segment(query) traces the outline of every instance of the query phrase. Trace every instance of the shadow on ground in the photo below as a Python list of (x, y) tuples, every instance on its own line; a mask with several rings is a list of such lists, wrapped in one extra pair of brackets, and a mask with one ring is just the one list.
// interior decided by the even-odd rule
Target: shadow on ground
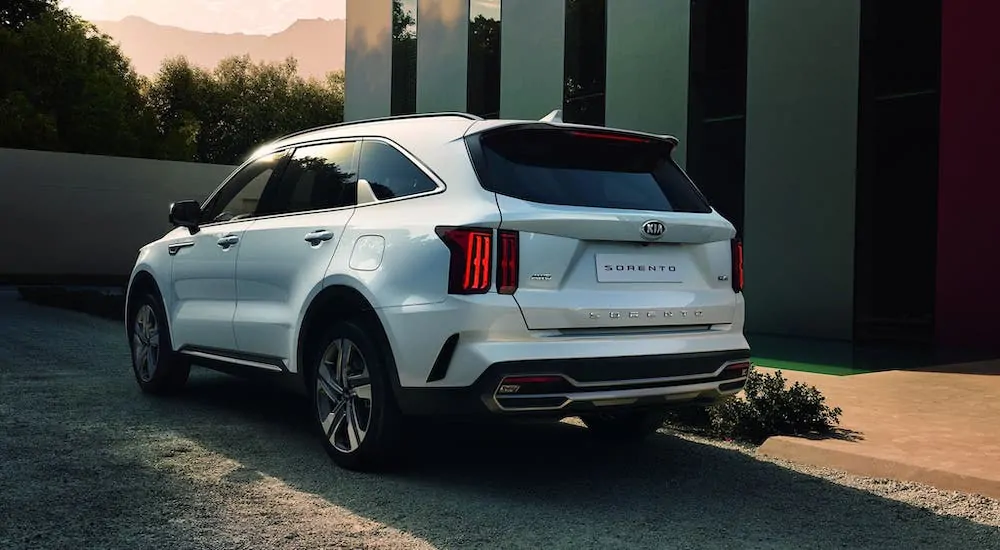
[[(904, 540), (938, 548), (954, 547), (960, 541), (1000, 544), (997, 530), (955, 518), (948, 518), (754, 459), (746, 454), (659, 434), (644, 446), (632, 449), (602, 447), (582, 429), (565, 423), (484, 427), (426, 424), (410, 433), (407, 466), (393, 473), (376, 476), (344, 472), (331, 465), (315, 439), (304, 427), (307, 415), (300, 396), (273, 390), (254, 382), (209, 375), (195, 381), (181, 400), (188, 407), (230, 420), (235, 417), (247, 420), (242, 437), (262, 437), (282, 452), (245, 452), (233, 433), (197, 431), (192, 437), (249, 469), (275, 478), (367, 517), (418, 536), (440, 547), (632, 547), (725, 547), (850, 548), (901, 547)], [(158, 421), (161, 428), (185, 433), (185, 415), (179, 407), (176, 414)]]
[[(306, 427), (306, 409), (301, 396), (266, 385), (198, 370), (184, 394), (167, 400), (140, 395), (131, 376), (120, 324), (73, 313), (33, 306), (0, 295), (0, 455), (5, 456), (0, 481), (0, 548), (212, 548), (401, 547), (412, 543), (372, 543), (388, 529), (407, 533), (411, 540), (443, 548), (1000, 548), (1000, 530), (958, 518), (945, 516), (776, 466), (741, 453), (660, 434), (636, 449), (602, 447), (583, 430), (566, 424), (475, 428), (424, 424), (410, 432), (408, 467), (385, 475), (356, 474), (335, 468)], [(329, 508), (348, 511), (384, 526), (366, 531), (341, 521), (322, 523), (309, 514)], [(268, 484), (290, 488), (285, 494), (239, 491)], [(330, 543), (323, 535), (353, 530), (356, 538)], [(292, 500), (316, 499), (294, 509)]]

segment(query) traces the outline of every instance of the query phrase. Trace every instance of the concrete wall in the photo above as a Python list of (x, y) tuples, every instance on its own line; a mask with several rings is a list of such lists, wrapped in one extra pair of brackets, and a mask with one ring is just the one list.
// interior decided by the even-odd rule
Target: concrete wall
[(0, 276), (42, 275), (47, 276), (127, 276), (141, 246), (160, 237), (170, 229), (167, 217), (170, 202), (183, 199), (204, 200), (235, 167), (228, 166), (8, 149), (0, 149)]
[(686, 159), (685, 149), (688, 114), (688, 86), (690, 30), (690, 0), (640, 0), (611, 1), (607, 4), (607, 45), (606, 125), (677, 136), (681, 143), (674, 157), (683, 165)]
[(386, 116), (391, 112), (392, 39), (392, 0), (347, 0), (346, 54), (345, 81), (345, 121)]
[(565, 4), (563, 0), (541, 2), (537, 0), (501, 0), (503, 30), (501, 38), (501, 117), (532, 120), (536, 120), (556, 109), (561, 109), (563, 104), (564, 53), (565, 45)]
[(417, 112), (456, 111), (465, 111), (467, 107), (469, 12), (468, 0), (419, 0), (417, 10), (417, 85), (416, 100)]
[(860, 0), (749, 0), (746, 181), (745, 198), (745, 255), (748, 328), (756, 332), (844, 339), (852, 338), (855, 219), (855, 182), (857, 131)]

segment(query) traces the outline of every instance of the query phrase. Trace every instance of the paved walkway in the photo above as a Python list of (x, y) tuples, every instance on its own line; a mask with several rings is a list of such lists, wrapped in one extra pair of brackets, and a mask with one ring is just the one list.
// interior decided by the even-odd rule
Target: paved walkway
[(816, 440), (786, 437), (772, 437), (759, 449), (759, 453), (796, 462), (839, 469), (862, 475), (925, 483), (940, 488), (1000, 498), (1000, 360), (907, 371), (890, 371), (848, 376), (840, 376), (784, 371), (783, 375), (791, 382), (800, 381), (818, 387), (827, 398), (827, 404), (843, 408), (841, 427), (857, 433), (857, 438)]

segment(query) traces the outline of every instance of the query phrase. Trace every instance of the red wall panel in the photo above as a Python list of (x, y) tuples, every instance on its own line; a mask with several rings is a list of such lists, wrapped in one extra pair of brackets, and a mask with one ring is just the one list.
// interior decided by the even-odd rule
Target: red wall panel
[(945, 0), (943, 4), (940, 155), (940, 179), (938, 197), (938, 238), (935, 317), (937, 341), (947, 345), (996, 345), (1000, 340), (1000, 64), (1000, 33), (996, 27), (1000, 17), (1000, 0)]

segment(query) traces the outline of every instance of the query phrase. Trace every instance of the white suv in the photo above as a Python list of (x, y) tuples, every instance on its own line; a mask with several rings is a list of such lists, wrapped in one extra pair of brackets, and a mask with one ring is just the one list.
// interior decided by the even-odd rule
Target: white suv
[(261, 372), (302, 377), (327, 452), (344, 468), (363, 469), (388, 463), (405, 417), (425, 414), (507, 417), (580, 417), (596, 435), (636, 440), (658, 428), (666, 406), (708, 404), (739, 392), (749, 371), (749, 347), (743, 333), (742, 249), (732, 225), (715, 211), (670, 156), (678, 141), (672, 137), (562, 123), (556, 112), (540, 121), (486, 120), (458, 112), (405, 116), (333, 125), (287, 136), (258, 150), (205, 201), (174, 202), (169, 215), (176, 229), (141, 249), (127, 289), (126, 324), (136, 378), (143, 391), (168, 394), (185, 384), (192, 363), (233, 372)]

